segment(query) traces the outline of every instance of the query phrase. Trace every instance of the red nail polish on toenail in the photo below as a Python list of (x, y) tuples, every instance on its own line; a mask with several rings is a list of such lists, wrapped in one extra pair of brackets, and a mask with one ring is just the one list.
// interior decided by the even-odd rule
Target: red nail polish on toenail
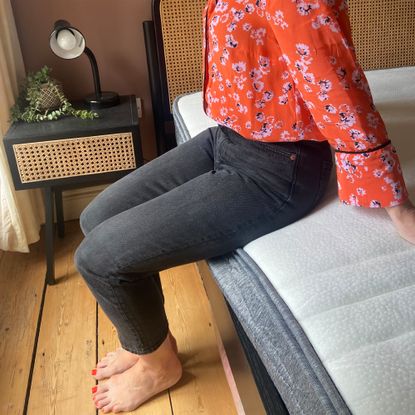
[(93, 369), (91, 372), (92, 375), (96, 375), (96, 369)]
[(95, 393), (97, 390), (97, 386), (93, 386), (95, 387), (92, 387), (92, 393)]

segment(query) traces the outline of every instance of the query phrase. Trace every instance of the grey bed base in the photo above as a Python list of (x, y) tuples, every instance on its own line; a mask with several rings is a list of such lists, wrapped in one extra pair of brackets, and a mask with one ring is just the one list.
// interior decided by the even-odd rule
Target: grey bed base
[[(236, 329), (246, 353), (266, 411), (269, 415), (290, 414), (316, 415), (325, 414), (351, 414), (350, 411), (299, 324), (260, 268), (241, 247), (233, 252), (223, 256), (208, 259), (207, 263), (213, 276), (232, 312)], [(178, 145), (192, 138), (179, 112), (177, 102), (180, 96), (173, 103), (173, 114)], [(268, 383), (271, 378), (276, 393), (272, 394), (273, 388)], [(272, 320), (267, 316), (273, 316)]]

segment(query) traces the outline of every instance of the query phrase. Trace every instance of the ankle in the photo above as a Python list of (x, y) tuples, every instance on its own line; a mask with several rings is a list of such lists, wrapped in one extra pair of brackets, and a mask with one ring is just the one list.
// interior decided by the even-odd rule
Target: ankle
[(178, 358), (175, 352), (171, 339), (168, 334), (166, 338), (162, 343), (157, 349), (152, 352), (146, 354), (140, 355), (140, 359), (141, 359), (143, 363), (147, 364), (152, 367), (156, 368), (157, 367), (163, 367), (167, 364), (173, 361), (178, 360)]
[(158, 383), (167, 384), (170, 386), (176, 383), (182, 377), (183, 369), (182, 365), (177, 355), (171, 347), (170, 345), (169, 351), (163, 351), (163, 353), (156, 353), (161, 351), (158, 349), (153, 353), (146, 355), (142, 355), (138, 362), (147, 373), (151, 373), (152, 377), (156, 379)]

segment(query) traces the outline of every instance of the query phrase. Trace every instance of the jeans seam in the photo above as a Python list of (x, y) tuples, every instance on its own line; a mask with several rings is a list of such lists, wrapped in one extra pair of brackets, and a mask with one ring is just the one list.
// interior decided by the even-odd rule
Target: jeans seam
[[(316, 206), (324, 195), (324, 191), (327, 186), (327, 183), (329, 179), (331, 173), (332, 167), (329, 169), (325, 166), (326, 161), (324, 160), (323, 159), (321, 166), (317, 192), (316, 193), (316, 197), (313, 203)], [(331, 164), (327, 161), (327, 165)], [(326, 182), (326, 186), (322, 185)], [(326, 171), (327, 169), (328, 173), (326, 175)]]
[[(250, 140), (243, 137), (241, 138), (247, 142), (252, 142), (252, 148), (256, 150), (272, 157), (277, 157), (275, 158), (281, 157), (287, 160), (291, 160), (292, 155), (297, 155), (298, 151), (298, 147), (295, 142), (291, 142), (291, 144), (294, 144), (294, 148), (292, 151), (288, 150), (283, 150), (277, 147), (278, 144), (281, 144), (281, 142), (268, 142), (257, 140)], [(226, 141), (231, 145), (236, 145), (226, 133), (227, 132), (223, 132)], [(226, 151), (227, 150), (223, 149), (219, 152), (222, 157), (226, 157)], [(275, 143), (277, 145), (274, 147), (270, 147)]]
[(256, 147), (259, 151), (263, 151), (269, 154), (281, 156), (287, 159), (290, 159), (290, 157), (298, 152), (298, 147), (295, 142), (287, 142), (294, 145), (294, 150), (291, 151), (287, 149), (285, 150), (278, 146), (279, 144), (283, 144), (286, 142), (276, 141), (268, 141), (247, 139), (235, 131), (227, 127), (223, 127), (226, 129), (222, 129), (223, 134), (227, 140), (231, 144), (235, 144), (229, 136), (228, 133), (236, 135), (242, 140), (245, 140), (245, 142), (253, 142), (253, 148)]
[(301, 148), (300, 146), (296, 146), (296, 152), (297, 156), (295, 160), (294, 161), (293, 172), (293, 176), (291, 181), (291, 185), (290, 192), (287, 198), (281, 205), (275, 213), (279, 212), (283, 207), (285, 207), (292, 198), (294, 192), (294, 188), (296, 184), (299, 160), (301, 159)]
[[(117, 295), (113, 285), (111, 282), (110, 277), (108, 280), (114, 297), (116, 298), (117, 303), (125, 318), (128, 322), (130, 327), (130, 331), (132, 332), (134, 337), (137, 341), (137, 343), (143, 343), (143, 344), (147, 343), (144, 333), (138, 328), (133, 325), (130, 317), (128, 316)], [(155, 346), (154, 345), (141, 349), (139, 353), (148, 353), (157, 349), (164, 340), (164, 334), (161, 341), (157, 342)], [(166, 318), (165, 322), (166, 322), (165, 326), (168, 330), (168, 323)], [(131, 349), (138, 350), (138, 348), (129, 348)]]
[[(135, 327), (132, 323), (131, 319), (127, 314), (124, 307), (123, 307), (115, 290), (110, 276), (107, 280), (108, 280), (108, 284), (110, 287), (119, 309), (121, 311), (125, 318), (128, 322), (130, 328), (133, 333), (135, 339), (140, 343), (140, 342), (145, 343), (143, 340), (144, 336), (141, 330)], [(110, 254), (104, 245), (102, 248), (106, 253), (108, 255)], [(120, 269), (119, 265), (115, 259), (114, 262), (118, 269)], [(101, 277), (97, 275), (98, 278), (103, 278)]]
[[(257, 147), (268, 154), (276, 155), (275, 154), (285, 158), (291, 160), (292, 155), (298, 153), (298, 146), (295, 145), (295, 149), (291, 151), (287, 150), (283, 150), (280, 148), (278, 148), (278, 144), (280, 144), (284, 142), (270, 142), (254, 141), (260, 143), (260, 146)], [(295, 144), (295, 141), (291, 143)], [(273, 146), (274, 143), (277, 145)], [(263, 145), (262, 149), (261, 145)]]
[(135, 334), (134, 332), (134, 337), (140, 341), (140, 337), (143, 337), (142, 332), (138, 329), (137, 329), (132, 325), (131, 320), (128, 316), (123, 306), (122, 306), (117, 294), (112, 283), (110, 278), (108, 279), (113, 295), (113, 296), (116, 300), (119, 308), (122, 312), (126, 320), (128, 321), (130, 328), (133, 327), (133, 330), (130, 330), (136, 332)]
[[(111, 278), (107, 278), (108, 284), (111, 290), (113, 295), (112, 295), (115, 300), (117, 306), (129, 323), (131, 325), (130, 319), (128, 317), (125, 312), (125, 311), (121, 305), (121, 304), (111, 282)], [(91, 271), (82, 270), (84, 271), (82, 273), (80, 269), (81, 268), (82, 268), (79, 263), (77, 266), (78, 270), (84, 277), (84, 275), (93, 274), (95, 279), (102, 279), (103, 277)], [(135, 338), (139, 341), (140, 336), (135, 334)], [(107, 254), (109, 253), (106, 250)]]
[[(221, 235), (217, 237), (205, 239), (197, 242), (186, 245), (180, 247), (180, 250), (175, 249), (170, 250), (151, 257), (139, 262), (144, 264), (147, 262), (157, 259), (158, 257), (170, 255), (172, 253), (181, 251), (191, 247), (195, 247), (205, 243), (213, 242), (224, 238), (229, 237), (237, 232), (242, 228), (240, 226), (230, 232)], [(250, 220), (248, 223), (252, 223), (256, 220), (259, 220), (263, 218), (268, 218), (268, 216), (265, 212), (260, 215), (255, 217), (255, 219)], [(115, 263), (120, 270), (124, 267), (119, 267), (119, 264), (114, 260)], [(246, 224), (248, 222), (243, 223)]]
[(169, 326), (168, 323), (163, 327), (166, 329), (167, 333), (165, 334), (163, 333), (162, 337), (153, 345), (149, 347), (140, 348), (136, 348), (122, 345), (122, 347), (126, 350), (136, 354), (147, 354), (157, 350), (167, 337), (168, 335)]

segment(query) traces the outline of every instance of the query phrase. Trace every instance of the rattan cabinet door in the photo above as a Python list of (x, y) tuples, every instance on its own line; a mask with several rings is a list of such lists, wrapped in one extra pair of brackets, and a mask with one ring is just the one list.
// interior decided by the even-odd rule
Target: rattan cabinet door
[(132, 169), (136, 168), (133, 137), (131, 132), (126, 132), (85, 137), (73, 138), (18, 144), (12, 146), (19, 176), (19, 180), (22, 184), (90, 175), (99, 174)]
[(99, 117), (93, 120), (83, 120), (73, 117), (68, 117), (55, 121), (49, 121), (38, 123), (14, 123), (4, 137), (4, 143), (16, 190), (38, 187), (59, 187), (83, 185), (115, 180), (142, 165), (143, 161), (142, 156), (138, 116), (135, 95), (120, 96), (120, 105), (98, 110)]

